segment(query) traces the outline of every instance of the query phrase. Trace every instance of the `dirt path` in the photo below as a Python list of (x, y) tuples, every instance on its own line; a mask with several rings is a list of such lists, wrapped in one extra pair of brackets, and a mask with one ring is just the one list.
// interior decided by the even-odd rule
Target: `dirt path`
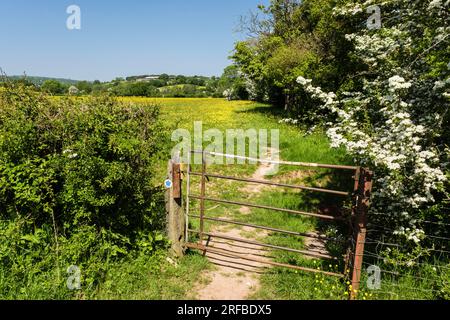
[[(236, 258), (236, 255), (242, 255), (259, 259), (263, 261), (268, 259), (267, 254), (268, 250), (254, 245), (234, 241), (215, 238), (209, 241), (208, 246), (217, 249), (222, 249), (234, 253), (234, 257), (224, 253), (215, 253), (209, 252), (205, 255), (217, 267), (205, 275), (210, 281), (207, 285), (196, 289), (197, 293), (197, 298), (201, 300), (244, 300), (259, 288), (259, 276), (267, 266), (261, 263), (249, 261), (241, 258)], [(226, 226), (219, 226), (213, 229), (214, 233), (233, 238), (244, 238), (252, 241), (260, 241), (268, 234), (258, 229), (257, 235), (253, 236), (255, 229), (246, 227), (241, 228)], [(252, 179), (264, 180), (266, 175), (274, 170), (274, 165), (268, 164), (261, 164), (253, 175)], [(251, 195), (261, 192), (265, 186), (258, 184), (249, 184), (241, 189), (242, 193)], [(238, 211), (242, 214), (251, 214), (251, 209), (247, 207), (241, 207)], [(277, 152), (271, 148), (270, 153)]]

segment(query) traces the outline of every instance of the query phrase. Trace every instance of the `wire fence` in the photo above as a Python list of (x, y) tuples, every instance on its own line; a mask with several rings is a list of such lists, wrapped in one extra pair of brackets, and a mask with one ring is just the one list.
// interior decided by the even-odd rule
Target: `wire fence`
[[(357, 268), (361, 273), (360, 292), (370, 292), (372, 299), (450, 299), (450, 241), (449, 230), (450, 224), (445, 221), (433, 221), (433, 219), (416, 219), (414, 223), (418, 226), (425, 226), (426, 234), (420, 235), (421, 241), (420, 246), (413, 241), (407, 241), (403, 235), (397, 233), (396, 225), (385, 223), (388, 219), (388, 215), (376, 213), (368, 217), (367, 231), (365, 235), (364, 250), (354, 255), (363, 257), (362, 266)], [(208, 173), (207, 177), (254, 183), (259, 181)], [(283, 186), (288, 188), (292, 185), (264, 181), (264, 184), (269, 185)], [(230, 222), (220, 218), (209, 218), (204, 220), (226, 223)], [(238, 202), (223, 201), (214, 208)], [(296, 232), (290, 232), (290, 236), (304, 236), (306, 235)], [(191, 171), (191, 178), (199, 178), (200, 174)], [(273, 209), (274, 208), (255, 204), (255, 208)], [(281, 230), (264, 226), (264, 229), (274, 232)], [(354, 248), (358, 245), (352, 237), (349, 241)], [(291, 164), (293, 162), (275, 161), (280, 164)], [(259, 225), (238, 223), (236, 224), (260, 227)], [(318, 166), (308, 163), (300, 163), (304, 166)], [(343, 236), (342, 240), (346, 241), (347, 237)], [(301, 186), (301, 190), (309, 190)], [(349, 170), (354, 167), (344, 167)], [(308, 188), (313, 191), (318, 188)], [(268, 159), (267, 163), (274, 163)], [(192, 201), (197, 198), (191, 196)], [(437, 232), (428, 232), (433, 229)]]
[[(364, 278), (362, 288), (372, 294), (374, 299), (450, 299), (450, 252), (449, 248), (450, 238), (443, 235), (426, 234), (422, 236), (422, 244), (405, 242), (404, 238), (395, 234), (395, 229), (369, 222), (368, 227), (364, 253), (363, 272)], [(424, 220), (420, 223), (445, 226), (450, 224)]]

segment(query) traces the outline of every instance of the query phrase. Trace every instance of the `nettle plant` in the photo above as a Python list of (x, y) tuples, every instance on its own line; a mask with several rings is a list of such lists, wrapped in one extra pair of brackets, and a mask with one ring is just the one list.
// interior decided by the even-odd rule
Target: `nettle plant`
[[(351, 54), (364, 64), (366, 70), (354, 76), (353, 82), (361, 84), (351, 91), (325, 92), (319, 87), (314, 87), (311, 80), (300, 77), (296, 80), (310, 96), (321, 102), (321, 121), (327, 124), (329, 137), (333, 147), (344, 146), (357, 162), (375, 169), (376, 178), (371, 211), (372, 220), (396, 230), (394, 234), (419, 245), (425, 237), (425, 231), (419, 221), (428, 218), (424, 212), (443, 196), (447, 179), (445, 173), (448, 168), (449, 151), (448, 146), (448, 119), (450, 79), (450, 52), (449, 43), (450, 1), (440, 0), (427, 1), (389, 0), (378, 4), (383, 18), (383, 24), (379, 29), (367, 28), (361, 25), (361, 29), (345, 37), (355, 45)], [(362, 20), (377, 2), (370, 0), (362, 4), (352, 1), (334, 10), (337, 19)]]

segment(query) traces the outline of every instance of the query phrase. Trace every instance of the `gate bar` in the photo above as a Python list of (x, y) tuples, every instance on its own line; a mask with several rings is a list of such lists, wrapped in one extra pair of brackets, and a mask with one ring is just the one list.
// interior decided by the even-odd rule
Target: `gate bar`
[[(349, 196), (350, 194), (349, 192), (339, 191), (320, 188), (309, 187), (296, 185), (285, 184), (281, 183), (277, 183), (269, 181), (253, 179), (245, 178), (241, 178), (221, 175), (213, 174), (207, 174), (207, 177), (217, 178), (221, 179), (238, 181), (254, 183), (275, 186), (291, 188), (304, 190), (311, 191), (327, 193), (344, 196)], [(190, 172), (191, 175), (196, 176), (200, 176), (203, 174), (196, 172)]]
[[(203, 232), (203, 234), (209, 237), (213, 237), (240, 242), (275, 249), (291, 252), (298, 253), (315, 257), (333, 260), (340, 260), (337, 258), (332, 256), (308, 251), (289, 248), (273, 245), (250, 240), (237, 238), (224, 235), (215, 234), (213, 233)], [(199, 234), (200, 232), (196, 230), (191, 230), (190, 228), (189, 232), (195, 233)]]
[(200, 210), (200, 244), (202, 244), (203, 238), (204, 225), (205, 205), (206, 184), (206, 164), (205, 153), (202, 153), (202, 164), (201, 185), (201, 189)]
[(190, 191), (190, 183), (191, 175), (190, 177), (191, 167), (191, 163), (190, 165), (191, 159), (191, 153), (188, 153), (187, 156), (188, 159), (187, 164), (187, 176), (186, 195), (186, 202), (185, 206), (186, 210), (185, 215), (185, 241), (189, 243), (189, 235), (188, 231), (189, 225), (189, 217), (190, 201), (189, 197)]
[(195, 249), (206, 252), (208, 251), (214, 253), (221, 254), (226, 254), (230, 256), (234, 256), (237, 259), (242, 259), (263, 264), (273, 265), (273, 266), (290, 268), (291, 269), (304, 271), (308, 272), (319, 273), (327, 275), (332, 276), (343, 278), (344, 276), (343, 274), (331, 272), (324, 271), (310, 268), (297, 266), (286, 264), (274, 262), (273, 261), (254, 258), (251, 258), (240, 254), (226, 253), (221, 249), (216, 248), (206, 247), (202, 245), (187, 243), (186, 246), (190, 248)]
[(328, 215), (324, 215), (315, 213), (311, 213), (300, 211), (280, 208), (268, 206), (252, 204), (240, 202), (231, 201), (212, 198), (199, 196), (195, 195), (189, 195), (191, 199), (204, 200), (218, 203), (222, 203), (242, 206), (256, 208), (271, 210), (296, 214), (308, 216), (315, 217), (328, 220), (336, 220), (340, 221), (345, 220), (342, 218)]
[[(301, 236), (309, 238), (317, 239), (322, 240), (340, 242), (344, 243), (348, 241), (335, 238), (324, 237), (311, 235), (306, 233), (297, 232), (262, 226), (258, 225), (245, 223), (241, 222), (238, 222), (226, 219), (218, 218), (205, 217), (202, 219), (206, 220), (226, 223), (250, 227), (254, 228), (267, 230), (279, 233), (282, 233), (297, 236)], [(201, 217), (197, 215), (189, 215), (189, 217), (200, 219)]]
[[(209, 241), (208, 247), (210, 247), (225, 250), (228, 252), (232, 253), (241, 254), (245, 255), (258, 257), (269, 258), (274, 259), (274, 256), (265, 254), (270, 252), (270, 249), (262, 248), (258, 248), (243, 246), (239, 243), (239, 244), (234, 243), (230, 241), (220, 241), (223, 239), (215, 239), (211, 238)], [(233, 248), (230, 249), (225, 249), (222, 247), (218, 247), (213, 244), (225, 244)], [(246, 252), (238, 251), (242, 249), (248, 249), (253, 251)], [(252, 252), (255, 251), (257, 252)]]
[(194, 150), (190, 152), (193, 153), (199, 154), (203, 153), (211, 155), (227, 157), (228, 158), (233, 158), (247, 160), (259, 163), (277, 164), (297, 166), (319, 168), (334, 169), (351, 170), (356, 171), (358, 167), (354, 166), (334, 165), (325, 164), (311, 163), (300, 162), (282, 161), (271, 160), (261, 159), (249, 157), (233, 155), (226, 154), (220, 153)]

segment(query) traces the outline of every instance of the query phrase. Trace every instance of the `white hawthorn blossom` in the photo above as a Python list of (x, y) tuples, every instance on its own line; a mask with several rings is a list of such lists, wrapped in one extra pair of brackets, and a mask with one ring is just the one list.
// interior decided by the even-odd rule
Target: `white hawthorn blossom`
[(435, 0), (431, 1), (428, 7), (428, 9), (433, 10), (431, 9), (440, 8), (442, 4), (442, 0)]
[[(381, 97), (379, 103), (384, 107), (379, 110), (379, 114), (387, 120), (373, 128), (374, 132), (366, 133), (358, 129), (359, 125), (355, 118), (360, 108), (345, 109), (345, 100), (339, 101), (334, 93), (324, 93), (320, 88), (313, 87), (310, 81), (302, 78), (298, 79), (299, 84), (305, 84), (305, 90), (323, 102), (322, 107), (327, 108), (338, 117), (327, 131), (332, 147), (344, 146), (350, 154), (360, 159), (362, 165), (374, 165), (377, 173), (377, 181), (372, 210), (373, 214), (390, 214), (406, 221), (412, 216), (409, 212), (423, 205), (434, 201), (432, 192), (440, 187), (446, 178), (439, 165), (439, 159), (434, 149), (421, 150), (425, 135), (431, 130), (422, 125), (414, 124), (408, 111), (409, 104), (401, 100), (396, 91), (410, 88), (411, 84), (401, 77), (395, 76), (389, 78), (386, 93), (393, 96), (391, 98)], [(408, 240), (419, 242), (424, 232), (412, 225), (408, 228), (399, 228), (395, 234), (404, 234)], [(405, 170), (413, 166), (407, 177), (403, 177)], [(406, 178), (411, 184), (407, 183), (398, 177)], [(386, 204), (395, 203), (395, 206)]]
[(224, 89), (223, 95), (226, 99), (227, 97), (227, 100), (232, 100), (233, 92), (234, 94), (233, 89), (226, 89), (225, 91)]
[(408, 89), (411, 87), (411, 83), (407, 82), (406, 82), (404, 78), (397, 75), (396, 75), (388, 79), (389, 83), (390, 90), (394, 92), (394, 91), (404, 89)]
[[(404, 236), (407, 240), (418, 243), (426, 236), (417, 221), (417, 215), (420, 209), (432, 204), (435, 200), (433, 195), (442, 188), (446, 177), (443, 170), (449, 163), (441, 163), (438, 150), (428, 137), (433, 136), (443, 116), (435, 111), (440, 102), (438, 97), (450, 98), (450, 79), (444, 74), (438, 79), (430, 83), (422, 77), (414, 64), (421, 56), (411, 56), (408, 64), (404, 62), (402, 56), (397, 56), (402, 49), (405, 53), (413, 52), (417, 41), (411, 40), (414, 35), (411, 24), (417, 12), (414, 6), (405, 0), (390, 0), (377, 5), (401, 3), (406, 20), (389, 27), (384, 26), (381, 31), (362, 30), (358, 33), (346, 35), (346, 39), (354, 44), (355, 48), (354, 52), (368, 67), (376, 77), (364, 78), (364, 88), (359, 92), (344, 92), (337, 94), (323, 91), (320, 87), (313, 87), (312, 80), (300, 77), (296, 80), (310, 96), (321, 102), (319, 108), (326, 110), (331, 114), (327, 132), (332, 147), (344, 147), (360, 164), (374, 169), (376, 176), (373, 194), (373, 203), (370, 213), (374, 216), (386, 217), (385, 221), (394, 225), (396, 235)], [(434, 40), (434, 46), (450, 35), (446, 13), (450, 5), (450, 1), (438, 0), (423, 0), (428, 2), (429, 12), (421, 12), (434, 20), (440, 19)], [(352, 16), (365, 12), (367, 7), (377, 3), (371, 0), (364, 2), (348, 3), (335, 10), (335, 14), (341, 16)], [(363, 114), (371, 116), (370, 128), (365, 130), (360, 118)]]

